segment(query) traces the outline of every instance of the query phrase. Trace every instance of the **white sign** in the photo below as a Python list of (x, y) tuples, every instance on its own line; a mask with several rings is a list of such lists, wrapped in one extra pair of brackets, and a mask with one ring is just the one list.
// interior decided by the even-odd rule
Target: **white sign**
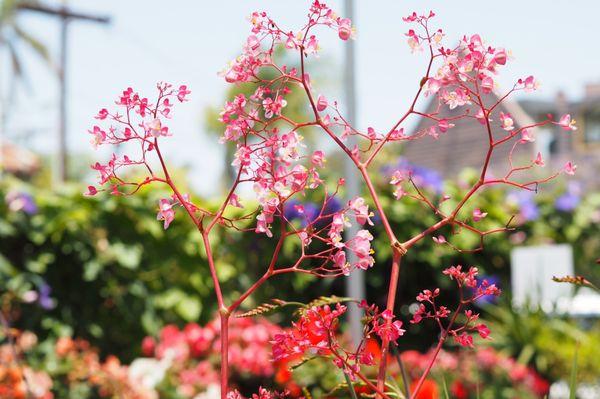
[(541, 305), (544, 310), (551, 311), (558, 301), (572, 298), (573, 288), (570, 284), (557, 283), (551, 280), (553, 276), (561, 277), (574, 274), (572, 249), (570, 245), (563, 244), (561, 245), (548, 245), (516, 248), (511, 253), (511, 281), (514, 304), (519, 305), (528, 304), (532, 306)]

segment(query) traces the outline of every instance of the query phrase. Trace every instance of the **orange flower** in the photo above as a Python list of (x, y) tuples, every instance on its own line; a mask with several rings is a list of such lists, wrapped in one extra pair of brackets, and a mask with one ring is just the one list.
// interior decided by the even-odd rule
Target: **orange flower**
[[(439, 392), (436, 382), (427, 378), (423, 383), (415, 399), (439, 399)], [(417, 381), (414, 381), (411, 385), (411, 391), (414, 391), (417, 385)]]

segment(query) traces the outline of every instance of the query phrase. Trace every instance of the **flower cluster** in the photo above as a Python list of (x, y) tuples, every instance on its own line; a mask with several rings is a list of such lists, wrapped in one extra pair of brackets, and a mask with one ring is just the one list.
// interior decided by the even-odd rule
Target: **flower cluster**
[[(520, 397), (531, 397), (542, 398), (548, 394), (549, 383), (540, 376), (535, 370), (520, 363), (514, 359), (488, 347), (481, 348), (476, 351), (440, 352), (435, 366), (433, 375), (438, 377), (443, 376), (443, 381), (429, 379), (421, 392), (424, 395), (427, 387), (429, 391), (440, 392), (441, 386), (446, 385), (453, 398), (462, 399), (475, 399), (477, 391), (483, 397), (486, 391), (494, 392), (494, 390), (511, 388)], [(411, 380), (415, 381), (426, 368), (433, 353), (421, 353), (410, 350), (402, 353), (401, 358)]]
[(300, 318), (292, 324), (292, 328), (274, 336), (273, 341), (273, 357), (275, 361), (287, 363), (291, 360), (298, 360), (310, 355), (329, 358), (335, 366), (342, 370), (354, 379), (361, 370), (361, 366), (371, 366), (375, 364), (375, 355), (372, 346), (367, 344), (374, 337), (394, 343), (406, 332), (402, 327), (402, 322), (394, 319), (394, 315), (388, 310), (381, 311), (374, 305), (369, 305), (364, 301), (358, 306), (365, 311), (363, 335), (363, 339), (354, 350), (348, 350), (343, 347), (337, 329), (340, 322), (340, 317), (347, 311), (347, 307), (339, 303), (333, 308), (328, 305), (310, 308), (303, 311)]
[(26, 355), (37, 343), (37, 336), (30, 332), (11, 329), (9, 333), (13, 335), (11, 338), (12, 342), (7, 342), (0, 345), (0, 397), (4, 398), (19, 399), (51, 399), (55, 397), (51, 391), (52, 385), (52, 381), (50, 377), (46, 372), (35, 370), (25, 363), (24, 359)]
[(12, 191), (7, 193), (5, 197), (5, 201), (8, 207), (11, 212), (17, 212), (21, 211), (28, 215), (32, 215), (37, 214), (38, 208), (33, 197), (29, 193), (16, 191)]
[[(176, 383), (178, 392), (185, 397), (194, 397), (211, 386), (218, 383), (218, 373), (220, 362), (217, 356), (220, 346), (220, 323), (215, 319), (203, 327), (195, 323), (189, 323), (182, 330), (174, 325), (167, 325), (161, 331), (157, 339), (147, 336), (142, 343), (142, 351), (145, 356), (156, 359), (157, 365), (160, 361), (169, 363), (169, 372)], [(275, 366), (272, 361), (270, 353), (270, 340), (272, 336), (281, 333), (282, 329), (264, 319), (237, 318), (232, 320), (229, 329), (229, 360), (232, 371), (241, 375), (251, 376), (255, 378), (269, 377), (275, 374)]]
[[(242, 54), (232, 61), (222, 73), (222, 75), (228, 83), (245, 82), (258, 79), (258, 72), (261, 67), (271, 65), (274, 47), (279, 43), (289, 49), (303, 48), (307, 54), (316, 54), (320, 48), (316, 36), (308, 34), (308, 26), (298, 32), (282, 30), (265, 12), (255, 12), (249, 17), (252, 25), (251, 34), (247, 39)], [(337, 30), (340, 39), (347, 40), (353, 36), (353, 29), (350, 19), (338, 17), (326, 4), (314, 0), (309, 11), (309, 27), (324, 26)]]
[[(555, 178), (560, 171), (538, 180), (516, 179), (514, 175), (545, 164), (540, 154), (522, 167), (513, 163), (514, 150), (535, 140), (534, 128), (554, 124), (569, 132), (577, 130), (570, 114), (521, 127), (503, 103), (514, 91), (535, 91), (539, 84), (533, 76), (518, 79), (506, 94), (498, 94), (497, 72), (511, 59), (508, 50), (486, 44), (478, 34), (463, 37), (453, 48), (443, 45), (444, 33), (429, 26), (434, 13), (420, 15), (414, 13), (402, 19), (413, 27), (405, 34), (412, 52), (429, 49), (430, 61), (409, 109), (387, 132), (370, 127), (363, 133), (349, 124), (334, 102), (322, 94), (315, 95), (305, 62), (320, 50), (315, 28), (323, 26), (335, 30), (342, 41), (353, 36), (352, 21), (339, 17), (320, 0), (312, 1), (306, 24), (298, 31), (283, 29), (263, 11), (251, 14), (252, 28), (241, 53), (222, 73), (226, 81), (233, 84), (244, 82), (256, 85), (251, 94), (239, 94), (225, 104), (219, 118), (224, 125), (221, 141), (235, 145), (236, 176), (221, 206), (213, 212), (198, 208), (172, 182), (158, 143), (171, 133), (165, 123), (171, 115), (174, 102), (184, 102), (190, 91), (184, 86), (158, 85), (159, 96), (153, 103), (127, 88), (116, 102), (123, 115), (102, 109), (95, 118), (113, 122), (107, 129), (96, 125), (89, 131), (94, 145), (134, 143), (140, 147), (138, 156), (113, 154), (106, 164), (96, 163), (93, 167), (100, 175), (100, 185), (107, 186), (113, 194), (131, 194), (153, 181), (169, 185), (174, 195), (160, 200), (157, 217), (166, 229), (175, 217), (175, 208), (182, 207), (195, 224), (202, 237), (223, 325), (227, 325), (240, 304), (273, 275), (297, 271), (320, 277), (347, 275), (355, 268), (368, 269), (374, 265), (371, 232), (361, 228), (353, 238), (341, 236), (354, 223), (360, 226), (372, 225), (375, 216), (381, 221), (392, 251), (392, 263), (386, 310), (361, 303), (366, 315), (362, 342), (352, 351), (345, 350), (335, 335), (340, 318), (347, 310), (344, 305), (305, 308), (291, 330), (274, 334), (273, 357), (281, 363), (308, 354), (326, 357), (353, 378), (358, 378), (384, 398), (388, 346), (403, 335), (402, 323), (393, 316), (401, 257), (419, 241), (431, 235), (436, 243), (451, 245), (439, 230), (448, 226), (455, 235), (466, 229), (480, 236), (480, 250), (487, 234), (506, 231), (507, 227), (483, 231), (473, 225), (488, 216), (484, 210), (474, 209), (467, 218), (462, 217), (466, 203), (483, 187), (501, 183), (532, 192), (541, 184)], [(439, 220), (426, 229), (403, 242), (399, 241), (386, 215), (368, 169), (386, 143), (419, 139), (425, 136), (449, 135), (458, 122), (473, 122), (484, 131), (488, 144), (480, 175), (448, 213), (439, 204), (450, 199), (439, 186), (433, 189), (441, 200), (431, 201), (428, 193), (421, 190), (433, 176), (420, 177), (405, 168), (394, 171), (391, 180), (396, 198), (410, 197), (425, 204)], [(218, 327), (190, 325), (182, 331), (170, 325), (162, 331), (160, 341), (144, 340), (145, 351), (158, 357), (158, 368), (176, 358), (180, 364), (221, 347), (220, 358), (229, 357), (231, 369), (241, 372), (271, 372), (252, 342), (259, 339), (246, 331), (237, 336), (233, 322), (229, 335), (218, 338)], [(229, 305), (220, 285), (209, 237), (214, 225), (278, 238), (265, 274)], [(496, 285), (477, 279), (478, 269), (455, 266), (444, 271), (458, 286), (461, 301), (453, 312), (435, 302), (440, 290), (425, 290), (416, 298), (420, 303), (411, 323), (433, 319), (442, 331), (436, 354), (449, 335), (462, 346), (473, 346), (473, 332), (486, 339), (491, 332), (467, 306), (479, 298), (500, 293)], [(376, 212), (371, 212), (364, 197), (351, 198), (345, 206), (332, 210), (330, 205), (345, 182), (339, 178), (334, 191), (320, 177), (327, 158), (323, 150), (309, 151), (303, 144), (303, 129), (319, 128), (358, 169)], [(215, 376), (211, 362), (182, 367), (177, 377), (183, 396), (193, 396)], [(361, 373), (361, 368), (376, 362), (366, 343), (372, 336), (382, 341), (377, 387)], [(252, 187), (259, 206), (242, 216), (229, 219), (228, 207), (244, 208), (238, 190), (244, 183)], [(293, 121), (286, 108), (294, 90), (306, 94), (307, 117)], [(505, 175), (495, 179), (489, 171), (491, 157), (499, 146), (505, 146), (509, 168)], [(301, 241), (297, 262), (283, 266), (279, 255), (289, 236)], [(418, 116), (434, 124), (412, 135), (405, 134), (402, 125), (409, 116)], [(275, 48), (279, 47), (296, 54), (300, 65), (290, 66), (279, 63)], [(122, 167), (137, 166), (146, 173), (144, 180), (129, 182), (121, 173)], [(297, 198), (318, 191), (323, 191), (322, 204), (307, 209)], [(221, 397), (240, 398), (227, 384), (229, 366), (224, 362)], [(420, 112), (416, 108), (421, 94), (434, 97), (434, 111)], [(416, 396), (435, 361), (433, 357), (413, 392)], [(561, 172), (573, 175), (577, 166), (568, 161)], [(160, 164), (161, 174), (154, 173), (150, 155)], [(277, 397), (264, 389), (255, 398)], [(89, 196), (100, 191), (96, 186), (88, 187)], [(358, 139), (356, 145), (347, 140), (351, 135)], [(348, 252), (354, 254), (352, 263), (347, 258)], [(268, 334), (259, 334), (262, 341)]]
[(181, 194), (178, 198), (178, 196), (174, 194), (169, 198), (164, 198), (159, 200), (157, 216), (157, 220), (162, 220), (164, 223), (164, 229), (167, 229), (175, 217), (175, 211), (178, 206), (182, 207), (193, 212), (198, 212), (199, 208), (192, 203), (188, 194)]
[[(525, 144), (536, 140), (531, 129), (551, 123), (567, 131), (577, 131), (576, 123), (569, 114), (563, 115), (558, 121), (551, 119), (527, 126), (516, 126), (513, 116), (507, 112), (497, 112), (498, 121), (492, 120), (492, 113), (511, 94), (517, 91), (531, 92), (537, 89), (539, 85), (538, 81), (532, 76), (517, 79), (512, 88), (505, 94), (497, 94), (499, 88), (497, 77), (500, 69), (505, 66), (510, 59), (510, 52), (501, 47), (494, 47), (484, 42), (480, 35), (464, 36), (455, 47), (443, 47), (442, 42), (443, 34), (441, 30), (432, 32), (428, 24), (435, 13), (418, 16), (415, 12), (403, 21), (417, 25), (424, 32), (420, 34), (411, 28), (407, 34), (409, 45), (413, 51), (420, 48), (425, 43), (431, 48), (432, 60), (441, 58), (441, 64), (432, 75), (427, 77), (423, 82), (424, 96), (435, 95), (440, 103), (452, 110), (466, 107), (462, 113), (458, 113), (450, 119), (440, 117), (438, 112), (421, 115), (436, 122), (434, 125), (426, 129), (422, 134), (427, 134), (436, 138), (456, 125), (452, 121), (474, 117), (481, 125), (485, 125), (490, 133), (492, 147), (503, 144), (521, 135), (521, 140), (515, 141), (509, 156), (511, 171), (507, 177), (513, 173), (512, 156), (517, 144)], [(492, 131), (495, 126), (506, 132), (504, 137), (496, 139)], [(565, 166), (563, 170), (565, 174), (573, 174), (576, 166), (569, 162)], [(540, 153), (531, 165), (545, 166)], [(521, 171), (529, 168), (518, 167)]]
[[(457, 309), (453, 312), (445, 306), (436, 304), (436, 299), (440, 294), (439, 287), (433, 290), (424, 290), (415, 297), (420, 304), (414, 313), (411, 323), (416, 324), (425, 319), (433, 319), (443, 331), (444, 336), (452, 336), (457, 343), (466, 347), (473, 347), (473, 336), (469, 333), (476, 332), (484, 339), (488, 338), (490, 334), (489, 328), (484, 323), (476, 323), (480, 315), (469, 309), (463, 311), (464, 320), (458, 328), (455, 321), (463, 308), (486, 296), (500, 296), (500, 289), (494, 284), (485, 279), (480, 281), (477, 278), (479, 270), (475, 267), (471, 267), (465, 272), (461, 265), (449, 267), (442, 272), (456, 283), (460, 294), (460, 302)], [(472, 293), (471, 297), (465, 297), (465, 288), (469, 288)]]
[[(175, 88), (170, 84), (160, 82), (157, 86), (158, 94), (154, 104), (147, 97), (143, 97), (130, 87), (123, 91), (115, 102), (117, 110), (112, 112), (105, 108), (101, 109), (95, 117), (99, 123), (87, 131), (92, 137), (91, 141), (95, 148), (105, 145), (121, 146), (127, 144), (139, 149), (136, 156), (126, 154), (122, 155), (112, 154), (106, 163), (97, 162), (91, 167), (99, 174), (99, 186), (89, 186), (86, 195), (95, 195), (100, 191), (107, 190), (101, 186), (108, 186), (112, 194), (125, 194), (135, 192), (142, 186), (156, 180), (151, 164), (150, 155), (157, 152), (158, 139), (172, 135), (165, 121), (171, 118), (173, 108), (176, 102), (185, 102), (190, 92), (185, 84)], [(128, 182), (122, 172), (125, 168), (136, 167), (148, 173), (146, 178), (139, 182)], [(160, 159), (160, 152), (156, 155)]]
[(130, 399), (157, 399), (158, 395), (154, 388), (155, 381), (149, 375), (135, 375), (133, 367), (122, 365), (117, 357), (110, 355), (102, 362), (96, 348), (92, 347), (88, 341), (81, 339), (73, 339), (69, 337), (63, 337), (56, 340), (55, 351), (60, 361), (67, 365), (67, 381), (74, 386), (82, 382), (96, 388), (102, 397), (120, 397)]

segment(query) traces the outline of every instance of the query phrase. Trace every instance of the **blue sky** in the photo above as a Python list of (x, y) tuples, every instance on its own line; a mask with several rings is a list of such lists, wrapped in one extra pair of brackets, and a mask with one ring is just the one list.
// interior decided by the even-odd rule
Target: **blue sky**
[[(93, 122), (93, 116), (101, 106), (109, 105), (120, 91), (129, 86), (150, 95), (157, 80), (186, 84), (192, 89), (192, 100), (177, 109), (169, 128), (174, 134), (165, 150), (176, 165), (190, 166), (193, 185), (203, 193), (210, 193), (217, 184), (221, 166), (221, 150), (214, 137), (204, 134), (204, 108), (221, 103), (226, 84), (217, 74), (238, 52), (249, 31), (246, 17), (254, 10), (265, 10), (282, 25), (294, 30), (303, 23), (309, 1), (289, 0), (182, 1), (136, 0), (79, 0), (70, 4), (78, 10), (109, 15), (113, 18), (110, 27), (80, 22), (71, 23), (69, 70), (69, 141), (71, 148), (78, 152), (91, 152), (86, 130)], [(410, 54), (404, 35), (408, 28), (401, 18), (413, 11), (433, 10), (437, 13), (436, 22), (447, 34), (450, 42), (464, 34), (480, 33), (489, 44), (510, 48), (515, 58), (499, 79), (505, 88), (516, 78), (534, 74), (543, 85), (532, 97), (551, 98), (561, 89), (571, 98), (581, 97), (584, 83), (600, 81), (600, 56), (597, 51), (600, 28), (597, 20), (600, 10), (600, 2), (580, 1), (367, 1), (356, 1), (355, 13), (357, 57), (358, 125), (384, 129), (391, 124), (406, 107), (424, 71), (425, 55)], [(39, 151), (50, 152), (56, 147), (56, 132), (58, 89), (55, 77), (44, 68), (34, 56), (27, 55), (30, 89), (21, 91), (12, 113), (10, 135), (35, 132), (28, 144)], [(331, 73), (331, 81), (315, 83), (330, 97), (337, 96), (343, 63), (342, 56), (343, 45), (334, 32), (321, 33), (322, 56), (313, 62), (325, 66)], [(49, 18), (29, 15), (22, 17), (23, 25), (46, 42), (55, 56), (58, 43), (58, 23)], [(343, 1), (328, 1), (331, 6), (342, 14)], [(3, 88), (7, 82), (7, 73), (3, 70)]]

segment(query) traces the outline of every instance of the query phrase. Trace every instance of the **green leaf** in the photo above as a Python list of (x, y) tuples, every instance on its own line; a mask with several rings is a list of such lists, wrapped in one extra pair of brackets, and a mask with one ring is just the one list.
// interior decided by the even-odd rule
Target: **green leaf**
[(446, 380), (444, 375), (442, 375), (442, 382), (444, 394), (445, 399), (450, 399), (447, 387)]
[(111, 251), (120, 265), (128, 269), (132, 270), (137, 269), (140, 264), (143, 248), (139, 245), (131, 245), (129, 246), (119, 242), (111, 245)]
[(569, 399), (576, 399), (576, 388), (577, 390), (576, 383), (577, 378), (578, 360), (578, 356), (579, 342), (576, 343), (575, 350), (573, 359), (573, 363), (571, 371), (570, 382), (570, 388)]
[(353, 399), (358, 399), (357, 395), (350, 378), (347, 373), (343, 372), (344, 377), (347, 385), (348, 391), (349, 391), (352, 398)]
[(202, 306), (200, 302), (197, 298), (190, 297), (186, 297), (177, 304), (175, 308), (176, 312), (184, 319), (189, 322), (198, 320), (202, 309)]

